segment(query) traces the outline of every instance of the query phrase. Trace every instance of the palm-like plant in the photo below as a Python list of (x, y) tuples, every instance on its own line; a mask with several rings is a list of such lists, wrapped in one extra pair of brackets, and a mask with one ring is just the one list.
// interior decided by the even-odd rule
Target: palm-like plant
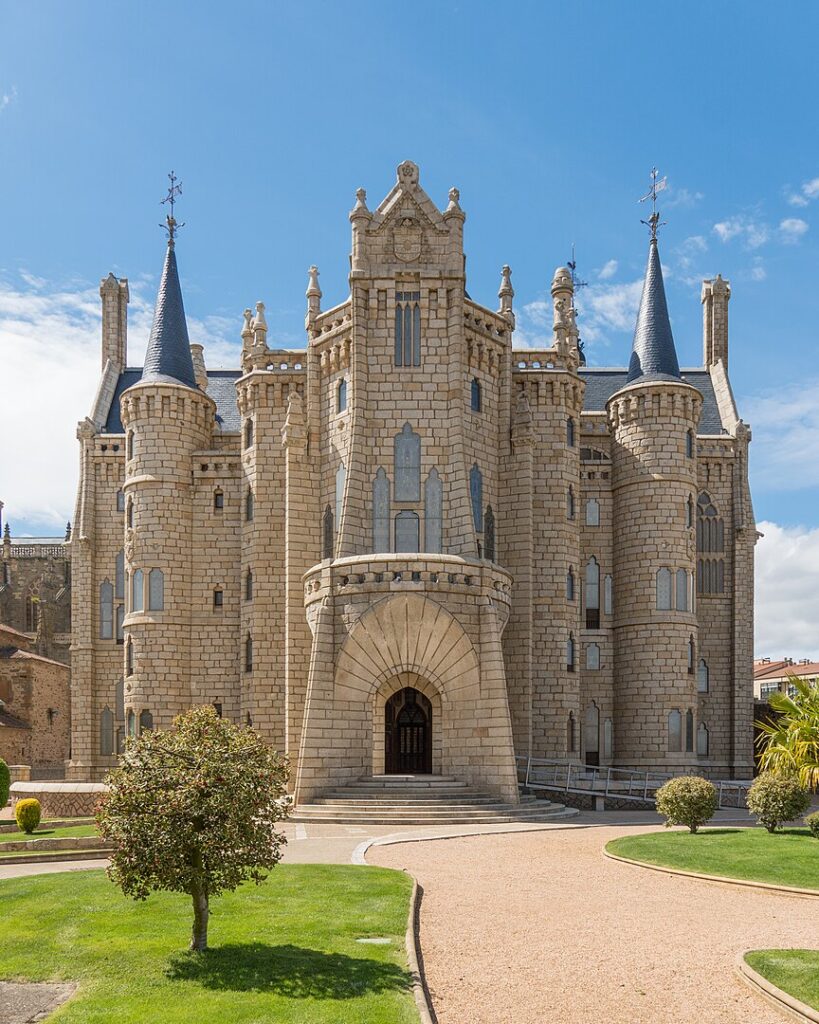
[(793, 696), (780, 692), (772, 694), (769, 699), (770, 707), (780, 715), (772, 722), (760, 721), (756, 723), (760, 731), (757, 743), (760, 750), (760, 769), (779, 775), (789, 775), (796, 776), (801, 786), (812, 791), (819, 789), (819, 687), (791, 674), (788, 678), (788, 689), (793, 692)]

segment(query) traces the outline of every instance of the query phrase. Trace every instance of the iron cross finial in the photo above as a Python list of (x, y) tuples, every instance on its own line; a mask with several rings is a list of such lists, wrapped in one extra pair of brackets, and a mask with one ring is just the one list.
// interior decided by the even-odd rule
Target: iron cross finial
[(162, 206), (166, 203), (170, 205), (170, 213), (166, 215), (165, 223), (159, 225), (167, 231), (169, 246), (173, 246), (175, 241), (175, 234), (178, 229), (185, 226), (183, 221), (182, 223), (177, 222), (174, 216), (174, 206), (177, 197), (182, 195), (182, 187), (173, 170), (168, 175), (169, 183), (168, 192), (165, 198), (161, 202)]
[(579, 280), (577, 276), (577, 266), (575, 254), (575, 244), (572, 242), (572, 258), (567, 264), (569, 269), (573, 286), (572, 304), (572, 308), (577, 312), (575, 308), (574, 297), (578, 290), (588, 286), (588, 282), (584, 280)]
[(641, 220), (642, 223), (649, 227), (652, 240), (656, 240), (659, 227), (664, 225), (667, 222), (661, 222), (659, 213), (656, 206), (658, 193), (667, 188), (667, 176), (658, 177), (659, 173), (658, 169), (654, 167), (651, 172), (652, 185), (648, 193), (639, 200), (640, 204), (650, 199), (652, 200), (652, 213), (647, 220)]

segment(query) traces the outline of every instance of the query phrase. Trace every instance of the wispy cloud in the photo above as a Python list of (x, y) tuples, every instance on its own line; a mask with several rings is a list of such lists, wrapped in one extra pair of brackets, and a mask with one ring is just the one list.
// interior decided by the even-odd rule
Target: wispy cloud
[(819, 573), (819, 530), (802, 527), (783, 527), (771, 522), (760, 522), (757, 527), (764, 535), (756, 546), (755, 571), (756, 605), (755, 614), (755, 652), (758, 657), (780, 658), (787, 656), (797, 659), (805, 657), (814, 658), (819, 652), (816, 624), (819, 619), (819, 589), (815, 586)]
[(0, 114), (10, 105), (16, 101), (18, 95), (16, 86), (12, 86), (8, 92), (0, 93)]
[(779, 388), (748, 397), (743, 404), (743, 415), (754, 427), (754, 440), (752, 445), (755, 486), (757, 490), (772, 493), (790, 492), (819, 487), (819, 378), (802, 380), (786, 388)]
[(609, 259), (598, 272), (597, 275), (600, 280), (608, 280), (616, 274), (619, 265), (617, 259)]
[[(0, 435), (7, 438), (19, 435), (21, 424), (25, 424), (26, 444), (5, 444), (0, 451), (0, 477), (4, 484), (7, 517), (12, 523), (25, 521), (31, 529), (61, 532), (72, 513), (76, 484), (77, 456), (75, 424), (89, 413), (99, 380), (100, 364), (100, 301), (97, 285), (56, 285), (26, 270), (11, 278), (0, 279), (0, 363), (3, 367), (4, 397), (0, 407)], [(187, 316), (191, 341), (204, 344), (207, 367), (238, 366), (240, 318)], [(144, 278), (130, 281), (129, 328), (129, 365), (142, 365), (152, 320), (155, 285)]]
[(698, 204), (704, 197), (704, 193), (683, 187), (677, 187), (669, 184), (665, 197), (663, 197), (662, 205), (667, 208), (681, 207), (686, 208), (690, 208)]
[(744, 215), (738, 215), (714, 224), (712, 230), (722, 242), (726, 243), (734, 239), (740, 239), (747, 248), (756, 249), (765, 244), (770, 238), (770, 229), (767, 224)]
[(808, 230), (809, 226), (807, 222), (800, 218), (792, 217), (783, 219), (779, 225), (779, 233), (782, 241), (788, 244), (796, 244)]
[(792, 190), (789, 185), (785, 190), (788, 204), (798, 207), (804, 207), (819, 196), (819, 177), (816, 177), (803, 183), (796, 191)]

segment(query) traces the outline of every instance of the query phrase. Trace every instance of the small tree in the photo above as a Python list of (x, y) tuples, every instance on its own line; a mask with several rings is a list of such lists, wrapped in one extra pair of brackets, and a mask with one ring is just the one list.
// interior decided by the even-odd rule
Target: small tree
[(803, 815), (810, 805), (811, 800), (809, 792), (801, 786), (796, 776), (775, 775), (771, 772), (763, 772), (755, 780), (748, 791), (747, 800), (748, 809), (756, 816), (760, 824), (772, 833), (784, 822), (795, 820)]
[(8, 804), (9, 798), (11, 780), (10, 779), (10, 771), (6, 762), (0, 757), (0, 808), (4, 807)]
[(705, 779), (697, 776), (681, 776), (667, 781), (656, 791), (656, 807), (658, 812), (666, 818), (665, 826), (686, 825), (691, 833), (696, 833), (700, 825), (705, 824), (716, 812), (718, 802), (716, 789), (712, 783)]
[(177, 717), (170, 731), (149, 731), (129, 742), (119, 767), (108, 775), (109, 788), (97, 810), (99, 833), (113, 844), (109, 877), (134, 899), (144, 900), (151, 891), (166, 890), (191, 894), (194, 917), (190, 949), (207, 949), (209, 898), (234, 889), (246, 879), (260, 884), (281, 858), (280, 847), (287, 841), (274, 825), (287, 814), (284, 797), (289, 768), (286, 758), (278, 756), (252, 729), (239, 727), (218, 716), (212, 706), (200, 706)]

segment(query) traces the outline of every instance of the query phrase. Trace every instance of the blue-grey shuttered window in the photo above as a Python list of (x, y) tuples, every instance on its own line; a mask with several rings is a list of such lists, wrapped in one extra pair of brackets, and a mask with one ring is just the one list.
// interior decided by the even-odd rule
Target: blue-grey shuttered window
[(482, 474), (476, 462), (471, 468), (469, 477), (470, 489), (470, 496), (474, 524), (476, 532), (482, 532), (483, 528)]
[(395, 485), (394, 495), (396, 502), (420, 501), (421, 443), (421, 437), (413, 431), (411, 425), (407, 422), (394, 440), (394, 463)]
[(383, 467), (379, 467), (373, 481), (373, 552), (378, 553), (385, 553), (390, 551), (390, 482)]
[(394, 550), (398, 553), (415, 553), (419, 551), (420, 545), (419, 516), (413, 511), (401, 511), (395, 518), (395, 541)]
[(420, 366), (421, 319), (420, 314), (420, 292), (396, 292), (395, 327), (395, 366)]
[(429, 552), (438, 553), (442, 551), (442, 518), (443, 512), (442, 505), (443, 491), (442, 482), (436, 468), (432, 467), (425, 482), (424, 496), (425, 542), (425, 551)]

